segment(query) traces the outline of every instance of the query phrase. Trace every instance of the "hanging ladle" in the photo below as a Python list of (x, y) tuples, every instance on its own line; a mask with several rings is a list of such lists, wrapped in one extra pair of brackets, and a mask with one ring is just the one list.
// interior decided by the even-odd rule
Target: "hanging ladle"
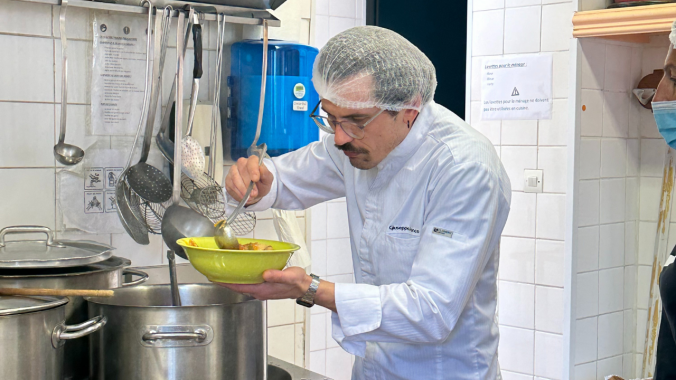
[(67, 7), (67, 0), (62, 0), (60, 11), (60, 32), (62, 59), (62, 78), (61, 101), (61, 109), (60, 128), (59, 141), (54, 147), (53, 151), (55, 157), (58, 162), (64, 165), (75, 165), (82, 161), (85, 154), (83, 150), (75, 145), (67, 144), (65, 142), (67, 115), (67, 49), (66, 26), (65, 26)]

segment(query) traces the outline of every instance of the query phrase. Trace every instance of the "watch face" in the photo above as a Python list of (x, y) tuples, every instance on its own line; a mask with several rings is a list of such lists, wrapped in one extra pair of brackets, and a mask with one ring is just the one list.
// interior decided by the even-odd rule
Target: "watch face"
[(301, 298), (300, 298), (296, 300), (296, 303), (299, 305), (309, 308), (315, 305), (302, 300)]

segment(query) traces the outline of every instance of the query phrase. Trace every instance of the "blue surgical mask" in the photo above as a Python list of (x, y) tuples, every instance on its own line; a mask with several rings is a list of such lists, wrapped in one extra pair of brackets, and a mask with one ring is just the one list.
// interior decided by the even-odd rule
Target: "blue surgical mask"
[(652, 104), (653, 113), (659, 132), (670, 147), (676, 149), (676, 101), (665, 101), (657, 102), (653, 101)]

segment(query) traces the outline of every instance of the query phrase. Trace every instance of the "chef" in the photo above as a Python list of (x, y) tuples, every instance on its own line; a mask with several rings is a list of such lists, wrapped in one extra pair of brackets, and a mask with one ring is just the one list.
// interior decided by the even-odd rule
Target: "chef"
[(305, 307), (320, 306), (332, 310), (332, 337), (355, 358), (352, 379), (500, 379), (498, 360), (498, 327), (496, 323), (496, 278), (499, 258), (498, 243), (509, 212), (511, 190), (509, 180), (492, 144), (455, 114), (433, 101), (436, 84), (435, 68), (427, 57), (406, 39), (390, 30), (368, 26), (352, 28), (335, 36), (321, 50), (314, 64), (313, 83), (321, 99), (311, 116), (319, 127), (327, 133), (320, 141), (258, 165), (258, 158), (240, 159), (226, 177), (226, 190), (233, 199), (241, 200), (251, 179), (256, 183), (247, 209), (257, 211), (269, 208), (301, 210), (332, 199), (346, 197), (355, 283), (331, 283), (294, 266), (281, 271), (265, 271), (263, 285), (223, 285), (261, 300), (292, 298)]

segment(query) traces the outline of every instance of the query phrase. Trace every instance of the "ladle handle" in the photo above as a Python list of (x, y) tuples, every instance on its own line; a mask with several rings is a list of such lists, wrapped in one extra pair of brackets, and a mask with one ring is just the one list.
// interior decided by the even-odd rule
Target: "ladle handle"
[[(142, 4), (148, 3), (148, 9), (149, 7), (148, 16), (146, 50), (146, 63), (144, 96), (142, 109), (139, 121), (139, 125), (142, 125), (145, 114), (148, 108), (149, 98), (148, 92), (149, 78), (152, 83), (152, 78), (150, 74), (150, 63), (149, 59), (151, 52), (151, 39), (153, 8), (153, 3), (149, 0), (143, 0)], [(142, 149), (142, 153), (139, 162), (146, 162), (149, 153), (151, 140), (152, 140), (152, 125), (147, 124), (146, 127)]]
[(262, 65), (261, 86), (259, 108), (259, 114), (258, 116), (256, 134), (254, 140), (252, 143), (251, 147), (255, 147), (260, 137), (263, 118), (264, 110), (266, 83), (268, 60), (268, 20), (263, 19), (263, 44)]
[(67, 115), (67, 90), (68, 86), (67, 75), (68, 68), (67, 63), (67, 50), (66, 21), (66, 17), (68, 2), (68, 0), (61, 0), (59, 22), (61, 46), (62, 62), (62, 76), (61, 99), (60, 131), (58, 144), (62, 144), (65, 140)]
[[(180, 194), (181, 190), (180, 184), (181, 172), (181, 155), (182, 151), (181, 147), (183, 118), (183, 83), (184, 61), (184, 41), (181, 36), (177, 33), (177, 67), (175, 81), (176, 85), (175, 100), (175, 111), (174, 148), (173, 188), (172, 201), (173, 204), (179, 204), (181, 198)], [(185, 13), (179, 11), (177, 23), (177, 30), (182, 30), (185, 19)]]

